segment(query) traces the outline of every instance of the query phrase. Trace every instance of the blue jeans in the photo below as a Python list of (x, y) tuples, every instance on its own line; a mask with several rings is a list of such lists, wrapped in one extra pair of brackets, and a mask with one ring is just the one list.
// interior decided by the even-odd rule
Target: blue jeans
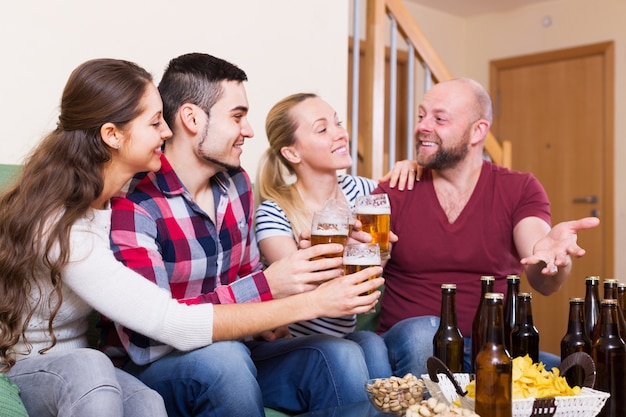
[(253, 416), (264, 417), (262, 397), (256, 378), (257, 373), (249, 351), (244, 344), (233, 341), (225, 341), (187, 352), (175, 351), (156, 361), (147, 365), (139, 366), (129, 362), (123, 368), (162, 395), (169, 417), (184, 416), (231, 416), (236, 417)]
[(264, 406), (295, 413), (325, 408), (367, 400), (363, 386), (368, 375), (361, 348), (355, 342), (327, 335), (313, 335), (266, 342), (257, 341), (244, 343), (229, 341), (220, 342), (189, 352), (174, 352), (148, 365), (142, 366), (127, 364), (124, 368), (162, 395), (170, 417), (183, 416), (214, 416), (245, 417), (264, 416)]
[(370, 378), (386, 378), (392, 376), (392, 371), (389, 359), (387, 346), (381, 336), (371, 331), (359, 330), (345, 336), (346, 339), (354, 341), (361, 347), (365, 360)]
[[(433, 355), (433, 346), (432, 341), (439, 324), (439, 316), (421, 316), (406, 319), (397, 323), (382, 336), (387, 346), (392, 369), (395, 375), (402, 376), (409, 372), (419, 377), (427, 373), (426, 364), (427, 358)], [(546, 369), (550, 370), (554, 367), (558, 367), (560, 363), (560, 357), (551, 353), (540, 351), (538, 360), (543, 363)], [(471, 338), (465, 336), (464, 361), (464, 372), (471, 372)]]
[(361, 347), (356, 342), (328, 335), (319, 334), (281, 339), (271, 342), (248, 342), (252, 357), (258, 371), (258, 379), (263, 395), (264, 404), (269, 407), (294, 413), (328, 408), (367, 400), (364, 385), (369, 376)]
[(7, 374), (20, 389), (20, 394), (25, 407), (30, 416), (45, 417), (57, 417), (79, 416), (102, 417), (118, 416), (131, 417), (167, 417), (162, 398), (158, 394), (130, 375), (114, 367), (109, 358), (103, 353), (93, 349), (84, 348), (60, 352), (52, 352), (20, 360)]

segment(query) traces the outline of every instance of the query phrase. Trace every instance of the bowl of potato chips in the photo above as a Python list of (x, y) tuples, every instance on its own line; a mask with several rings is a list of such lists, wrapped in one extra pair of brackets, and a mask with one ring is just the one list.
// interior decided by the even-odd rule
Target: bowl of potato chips
[[(513, 358), (513, 381), (512, 385), (513, 407), (513, 417), (531, 417), (541, 415), (557, 415), (563, 417), (595, 417), (601, 410), (610, 395), (604, 392), (595, 390), (589, 386), (577, 387), (570, 387), (559, 368), (547, 370), (542, 362), (534, 363), (529, 356)], [(441, 401), (444, 397), (451, 405), (460, 405), (473, 411), (474, 407), (475, 381), (470, 374), (455, 374), (453, 376), (457, 385), (461, 385), (468, 393), (464, 396), (460, 396), (450, 382), (445, 374), (438, 374), (439, 382), (434, 387), (429, 375), (421, 375), (431, 394), (438, 395)], [(584, 367), (593, 362), (588, 354), (582, 354), (572, 359)], [(540, 414), (548, 410), (552, 414)]]

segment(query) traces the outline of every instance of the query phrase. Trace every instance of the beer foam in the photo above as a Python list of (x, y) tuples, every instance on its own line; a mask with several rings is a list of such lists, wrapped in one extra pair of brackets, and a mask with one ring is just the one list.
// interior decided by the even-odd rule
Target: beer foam
[(364, 206), (360, 206), (356, 208), (356, 212), (357, 214), (366, 215), (379, 215), (390, 214), (390, 207), (380, 207)]
[(344, 256), (343, 261), (344, 265), (351, 265), (372, 266), (380, 266), (381, 262), (380, 257), (375, 255), (366, 256), (360, 255), (355, 255), (351, 256)]
[(336, 235), (343, 236), (348, 236), (348, 228), (332, 229), (333, 228), (329, 229), (317, 229), (311, 232), (312, 235), (323, 236), (332, 236)]

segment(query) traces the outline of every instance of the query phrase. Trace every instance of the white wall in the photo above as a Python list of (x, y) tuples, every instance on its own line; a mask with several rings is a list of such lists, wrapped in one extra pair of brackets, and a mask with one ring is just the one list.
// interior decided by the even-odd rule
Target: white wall
[(183, 1), (153, 0), (149, 2), (134, 0), (109, 0), (105, 2), (74, 0), (53, 1), (45, 0), (1, 0), (0, 5), (0, 150), (0, 163), (20, 163), (29, 150), (56, 124), (61, 93), (70, 71), (83, 61), (100, 57), (122, 58), (136, 62), (151, 72), (157, 83), (168, 60), (186, 52), (206, 52), (230, 61), (242, 68), (248, 76), (247, 90), (251, 108), (249, 117), (256, 134), (254, 138), (246, 142), (242, 162), (254, 181), (258, 158), (267, 145), (264, 130), (265, 115), (274, 103), (288, 94), (303, 91), (315, 91), (334, 106), (341, 118), (347, 118), (347, 80), (348, 0), (191, 0)]

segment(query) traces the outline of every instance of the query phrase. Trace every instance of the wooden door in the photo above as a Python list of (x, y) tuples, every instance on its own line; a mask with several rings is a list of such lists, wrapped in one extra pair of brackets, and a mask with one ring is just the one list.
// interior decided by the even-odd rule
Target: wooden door
[[(581, 232), (578, 236), (579, 245), (588, 251), (583, 258), (573, 260), (572, 275), (556, 294), (545, 297), (533, 291), (533, 311), (534, 321), (540, 333), (540, 349), (560, 355), (560, 341), (567, 329), (569, 297), (584, 297), (586, 275), (598, 275), (602, 278), (612, 277), (613, 269), (613, 43), (593, 45), (501, 60), (491, 62), (490, 87), (495, 109), (493, 131), (498, 139), (512, 141), (512, 165), (515, 170), (532, 172), (544, 186), (551, 202), (552, 224), (592, 215), (601, 218), (601, 225), (597, 228)], [(531, 291), (524, 278), (522, 289)]]

